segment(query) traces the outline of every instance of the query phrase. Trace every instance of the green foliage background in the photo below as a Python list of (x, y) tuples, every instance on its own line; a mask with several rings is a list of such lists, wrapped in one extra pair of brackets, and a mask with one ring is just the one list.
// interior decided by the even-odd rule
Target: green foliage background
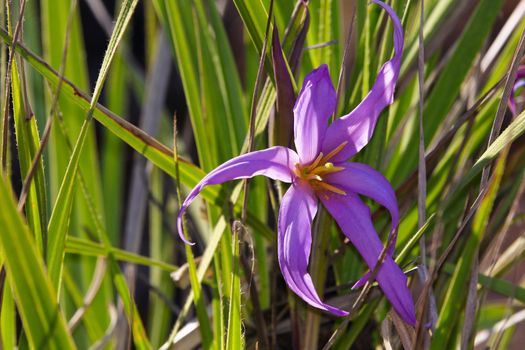
[[(1, 50), (0, 204), (0, 349), (128, 348), (298, 348), (302, 349), (395, 346), (440, 349), (485, 345), (506, 350), (519, 341), (518, 324), (504, 321), (518, 317), (525, 301), (523, 277), (508, 273), (521, 266), (525, 251), (523, 240), (524, 145), (525, 113), (513, 116), (505, 108), (517, 66), (522, 62), (525, 2), (509, 0), (424, 0), (424, 96), (418, 91), (418, 61), (421, 0), (389, 0), (405, 27), (405, 52), (394, 104), (382, 114), (371, 143), (356, 158), (384, 172), (396, 189), (402, 216), (395, 258), (409, 276), (422, 325), (414, 329), (402, 323), (374, 285), (361, 308), (351, 308), (360, 293), (349, 288), (366, 270), (356, 251), (345, 242), (330, 218), (322, 212), (317, 217), (310, 268), (319, 293), (328, 301), (353, 311), (349, 319), (338, 319), (309, 307), (286, 288), (276, 264), (275, 217), (283, 187), (258, 178), (250, 182), (246, 227), (231, 231), (244, 209), (242, 183), (208, 187), (188, 212), (186, 234), (198, 244), (186, 247), (176, 236), (175, 220), (180, 200), (210, 169), (254, 146), (258, 149), (290, 140), (290, 114), (285, 105), (276, 113), (276, 101), (287, 91), (275, 77), (270, 35), (266, 37), (270, 0), (125, 0), (117, 1), (114, 15), (99, 0), (89, 0), (90, 7), (75, 0), (1, 1)], [(305, 74), (322, 63), (328, 64), (335, 85), (343, 62), (346, 68), (337, 115), (347, 114), (367, 94), (379, 68), (392, 54), (392, 28), (381, 8), (364, 0), (274, 1), (270, 25), (277, 27), (287, 69), (293, 76), (295, 94)], [(87, 41), (91, 34), (80, 11), (93, 11), (92, 15), (108, 35), (95, 39), (107, 49), (97, 64), (96, 80), (90, 81)], [(422, 98), (426, 184), (418, 184), (419, 106)], [(386, 237), (389, 216), (371, 202), (377, 229)], [(432, 273), (432, 283), (423, 285), (421, 270)], [(424, 209), (416, 203), (425, 186)], [(261, 54), (264, 71), (259, 81), (257, 74)], [(143, 49), (137, 59), (137, 39)], [(253, 93), (258, 80), (262, 89)]]

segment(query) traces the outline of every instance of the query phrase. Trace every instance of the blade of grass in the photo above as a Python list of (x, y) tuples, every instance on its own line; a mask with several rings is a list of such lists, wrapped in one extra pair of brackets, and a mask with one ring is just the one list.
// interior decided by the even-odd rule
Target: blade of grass
[(5, 280), (5, 267), (2, 261), (2, 271), (0, 274), (4, 276), (0, 278), (4, 280), (2, 291), (0, 293), (1, 297), (0, 314), (0, 329), (1, 337), (0, 341), (4, 349), (14, 349), (17, 345), (16, 341), (17, 337), (16, 317), (15, 304), (12, 293), (12, 289), (8, 281)]
[[(31, 168), (32, 160), (34, 158), (40, 143), (37, 128), (36, 121), (27, 100), (27, 91), (24, 91), (25, 83), (25, 76), (21, 74), (16, 60), (13, 60), (11, 70), (12, 76), (11, 80), (12, 84), (13, 116), (15, 123), (15, 131), (21, 176), (24, 177), (28, 174)], [(47, 219), (44, 171), (42, 160), (36, 164), (35, 180), (28, 190), (28, 200), (26, 208), (26, 213), (29, 224), (35, 237), (39, 252), (43, 257), (46, 233), (46, 223)]]
[(128, 251), (110, 246), (109, 248), (103, 244), (81, 238), (69, 236), (66, 243), (66, 252), (70, 254), (75, 254), (89, 256), (105, 256), (109, 253), (113, 254), (116, 260), (152, 267), (156, 267), (168, 272), (175, 272), (179, 267), (160, 260), (142, 256)]
[(2, 175), (0, 182), (0, 198), (4, 199), (3, 206), (0, 212), (0, 225), (4, 228), (0, 238), (0, 251), (5, 260), (8, 280), (13, 289), (23, 326), (31, 347), (36, 348), (65, 349), (75, 349), (74, 343), (66, 327), (64, 318), (58, 306), (56, 294), (50, 280), (45, 271), (42, 258), (38, 253), (34, 239), (17, 210), (15, 200), (7, 182)]

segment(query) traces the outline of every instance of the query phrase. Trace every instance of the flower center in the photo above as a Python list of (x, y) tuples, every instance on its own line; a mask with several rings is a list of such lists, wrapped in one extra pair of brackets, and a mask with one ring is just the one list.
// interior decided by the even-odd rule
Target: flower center
[(337, 187), (326, 182), (324, 178), (326, 175), (342, 171), (345, 167), (335, 166), (329, 161), (344, 148), (348, 142), (346, 140), (325, 156), (322, 151), (310, 165), (302, 165), (296, 162), (294, 172), (296, 176), (303, 180), (308, 182), (311, 187), (316, 191), (328, 191), (342, 195), (346, 195), (345, 191)]

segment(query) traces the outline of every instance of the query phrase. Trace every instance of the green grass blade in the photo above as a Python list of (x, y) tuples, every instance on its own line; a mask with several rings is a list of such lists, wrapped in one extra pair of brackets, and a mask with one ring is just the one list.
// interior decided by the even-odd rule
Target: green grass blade
[(23, 326), (31, 347), (36, 348), (63, 349), (75, 349), (74, 344), (65, 323), (64, 317), (59, 308), (56, 293), (44, 269), (44, 263), (36, 248), (35, 241), (23, 219), (17, 211), (13, 195), (6, 180), (2, 177), (0, 181), (0, 196), (3, 200), (3, 205), (0, 214), (0, 225), (3, 229), (0, 238), (0, 250), (5, 261), (8, 280), (10, 285), (13, 289)]
[(4, 349), (12, 349), (16, 348), (16, 336), (17, 332), (16, 325), (16, 317), (15, 304), (12, 293), (12, 290), (9, 282), (5, 280), (2, 295), (2, 299), (0, 317), (0, 332), (2, 336), (0, 340)]
[[(35, 118), (28, 100), (28, 92), (26, 88), (26, 82), (25, 75), (20, 73), (24, 71), (19, 68), (19, 64), (15, 58), (12, 63), (11, 72), (11, 87), (16, 140), (19, 165), (22, 178), (26, 177), (29, 171), (32, 161), (37, 151), (40, 142)], [(46, 206), (46, 196), (43, 164), (41, 159), (37, 166), (33, 181), (29, 189), (25, 209), (28, 221), (32, 232), (34, 233), (39, 253), (43, 256), (46, 233), (46, 223), (47, 219)], [(10, 32), (12, 35), (12, 20), (10, 14), (15, 10), (7, 3), (8, 22)], [(23, 62), (21, 66), (23, 69)]]
[[(27, 102), (27, 98), (24, 94), (20, 76), (17, 63), (13, 61), (12, 72), (12, 87), (13, 107), (17, 148), (21, 174), (22, 178), (26, 177), (39, 147), (40, 141), (35, 119)], [(47, 228), (46, 227), (47, 218), (46, 207), (46, 195), (43, 162), (40, 158), (32, 183), (29, 188), (28, 196), (26, 202), (25, 209), (28, 221), (36, 240), (37, 247), (41, 255), (43, 255)]]
[(114, 247), (108, 247), (103, 244), (76, 237), (68, 236), (66, 244), (66, 252), (70, 254), (75, 254), (89, 256), (106, 256), (110, 253), (113, 254), (114, 258), (119, 261), (123, 261), (146, 266), (159, 268), (167, 272), (173, 272), (177, 270), (177, 266), (164, 262), (163, 260), (146, 257)]
[(63, 182), (58, 193), (50, 218), (48, 228), (48, 239), (47, 262), (48, 272), (58, 297), (60, 294), (61, 276), (63, 268), (63, 261), (65, 253), (65, 242), (67, 235), (73, 201), (73, 190), (75, 186), (74, 180), (78, 169), (80, 155), (89, 129), (89, 123), (87, 120), (82, 128), (73, 153), (66, 171)]
[[(243, 340), (241, 328), (242, 327), (241, 318), (241, 294), (239, 250), (239, 232), (243, 228), (238, 227), (233, 229), (232, 248), (232, 267), (230, 289), (230, 293), (228, 317), (227, 333), (226, 350), (235, 349), (235, 350), (243, 348), (242, 344)], [(242, 224), (238, 223), (236, 224), (240, 225)]]

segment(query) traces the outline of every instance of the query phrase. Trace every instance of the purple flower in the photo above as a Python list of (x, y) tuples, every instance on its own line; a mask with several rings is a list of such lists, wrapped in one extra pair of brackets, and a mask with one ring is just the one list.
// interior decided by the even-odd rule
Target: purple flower
[[(364, 204), (359, 195), (370, 197), (388, 210), (392, 219), (391, 234), (396, 234), (399, 218), (395, 193), (388, 181), (383, 175), (365, 164), (345, 162), (369, 142), (381, 111), (392, 103), (395, 85), (398, 77), (403, 47), (403, 33), (400, 21), (393, 10), (387, 5), (377, 0), (372, 1), (387, 11), (394, 24), (394, 57), (383, 65), (371, 90), (362, 102), (351, 112), (328, 125), (329, 118), (336, 110), (336, 94), (326, 65), (322, 65), (306, 76), (294, 108), (294, 138), (297, 152), (287, 148), (278, 146), (241, 155), (224, 163), (205, 176), (190, 193), (182, 205), (178, 218), (178, 229), (182, 239), (182, 214), (204, 186), (260, 175), (291, 184), (282, 199), (278, 221), (278, 259), (283, 276), (290, 289), (312, 306), (344, 317), (348, 312), (324, 303), (318, 295), (308, 272), (308, 265), (312, 241), (311, 226), (319, 205), (323, 205), (334, 218), (342, 231), (361, 255), (370, 269), (374, 268), (384, 246), (374, 228), (369, 207)], [(407, 323), (415, 325), (415, 311), (412, 297), (407, 285), (407, 278), (392, 258), (395, 242), (390, 247), (376, 277), (377, 282), (394, 308)], [(367, 279), (368, 275), (357, 282), (356, 286), (362, 285)]]
[(519, 66), (515, 82), (509, 99), (509, 107), (513, 115), (516, 115), (516, 104), (514, 95), (515, 95), (516, 90), (520, 88), (525, 86), (525, 66)]

